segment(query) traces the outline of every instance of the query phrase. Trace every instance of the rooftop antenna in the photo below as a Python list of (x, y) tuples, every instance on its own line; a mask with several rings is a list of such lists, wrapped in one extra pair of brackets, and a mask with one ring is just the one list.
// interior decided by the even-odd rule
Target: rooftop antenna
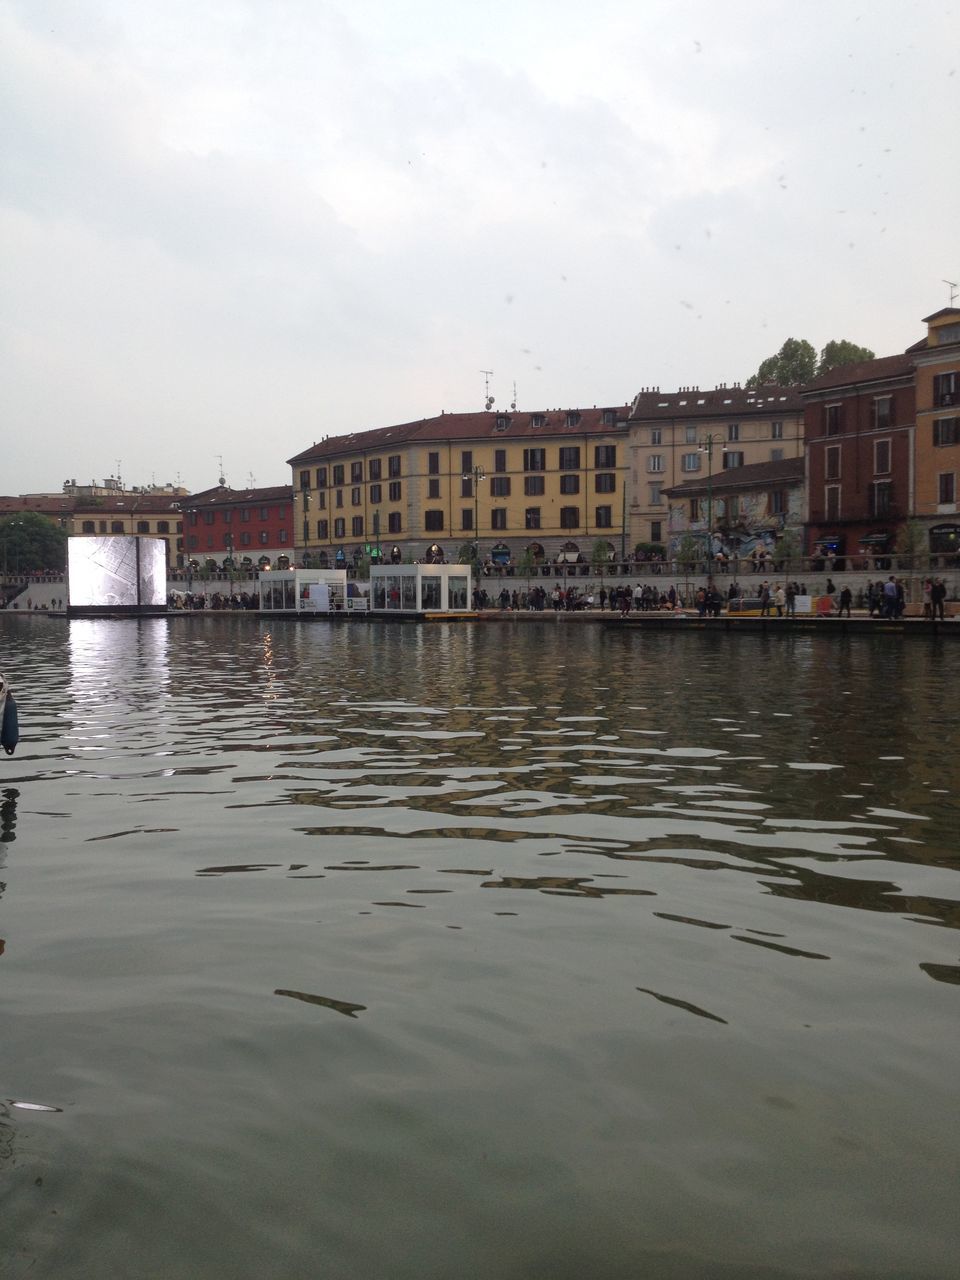
[(122, 490), (121, 473), (121, 459), (116, 459), (116, 469), (115, 474), (118, 489)]
[(248, 484), (250, 489), (255, 488), (255, 477), (251, 470), (248, 474)]
[(495, 398), (490, 393), (490, 379), (493, 375), (494, 371), (485, 369), (479, 371), (485, 375), (485, 409), (489, 411), (495, 402)]
[(516, 380), (513, 383), (513, 398), (510, 407), (513, 412), (517, 410), (518, 397)]
[(949, 306), (953, 307), (958, 295), (958, 288), (960, 288), (960, 283), (942, 279), (942, 282), (948, 285), (949, 291)]
[(220, 487), (226, 487), (226, 479), (224, 473), (223, 459), (221, 455), (217, 455), (219, 464), (219, 483)]

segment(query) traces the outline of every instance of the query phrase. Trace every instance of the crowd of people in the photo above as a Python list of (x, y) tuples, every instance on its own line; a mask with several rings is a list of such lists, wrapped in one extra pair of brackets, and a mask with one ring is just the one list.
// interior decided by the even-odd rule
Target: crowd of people
[(168, 594), (168, 608), (175, 610), (254, 610), (260, 607), (259, 595), (255, 593), (241, 592), (232, 594), (217, 592), (208, 597), (204, 593), (174, 592)]

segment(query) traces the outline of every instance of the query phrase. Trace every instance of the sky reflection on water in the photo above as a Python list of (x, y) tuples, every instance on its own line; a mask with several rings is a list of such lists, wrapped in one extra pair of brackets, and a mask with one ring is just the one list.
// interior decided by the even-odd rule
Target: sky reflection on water
[[(335, 626), (204, 617), (135, 623), (0, 619), (3, 665), (20, 702), (22, 742), (1, 780), (6, 1081), (0, 1113), (0, 1173), (10, 1194), (0, 1256), (17, 1274), (324, 1275), (595, 1275), (942, 1276), (955, 1242), (958, 867), (955, 727), (960, 704), (942, 642), (871, 638), (660, 637), (556, 626)], [(17, 1101), (59, 1108), (59, 1113), (24, 1112)]]

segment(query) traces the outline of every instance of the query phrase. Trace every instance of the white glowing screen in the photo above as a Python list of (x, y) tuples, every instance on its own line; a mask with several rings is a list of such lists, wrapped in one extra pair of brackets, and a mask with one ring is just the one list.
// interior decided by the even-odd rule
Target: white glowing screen
[(73, 537), (68, 540), (68, 594), (70, 607), (126, 607), (147, 606), (162, 607), (166, 602), (166, 553), (164, 540), (131, 536), (116, 535), (100, 537)]

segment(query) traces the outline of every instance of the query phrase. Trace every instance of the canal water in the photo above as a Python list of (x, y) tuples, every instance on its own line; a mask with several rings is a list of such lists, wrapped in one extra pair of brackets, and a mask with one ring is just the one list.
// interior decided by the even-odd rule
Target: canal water
[(136, 621), (0, 618), (0, 664), (19, 697), (23, 740), (14, 758), (0, 758), (0, 1009), (0, 1271), (5, 1277), (330, 1278), (868, 1278), (943, 1280), (957, 1263), (960, 1046), (958, 687), (953, 649), (934, 638), (636, 634), (558, 623), (422, 626), (273, 622), (229, 615)]

